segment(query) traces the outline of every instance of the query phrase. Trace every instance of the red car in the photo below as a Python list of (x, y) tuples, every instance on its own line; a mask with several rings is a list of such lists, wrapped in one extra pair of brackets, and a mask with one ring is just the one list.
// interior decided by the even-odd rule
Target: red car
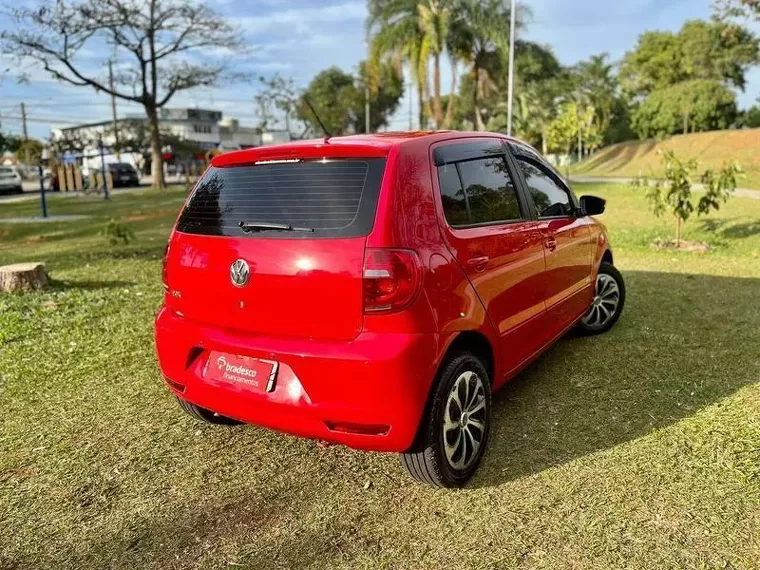
[(198, 419), (220, 424), (244, 422), (363, 449), (401, 452), (403, 465), (418, 480), (438, 486), (461, 486), (472, 476), (484, 452), (491, 422), (491, 395), (572, 327), (594, 334), (609, 330), (620, 316), (625, 299), (624, 281), (616, 269), (604, 227), (590, 216), (603, 213), (605, 200), (587, 195), (578, 200), (553, 168), (529, 145), (497, 134), (439, 132), (340, 137), (246, 150), (217, 156), (190, 196), (171, 235), (164, 263), (165, 303), (156, 317), (155, 334), (161, 371), (183, 409)]

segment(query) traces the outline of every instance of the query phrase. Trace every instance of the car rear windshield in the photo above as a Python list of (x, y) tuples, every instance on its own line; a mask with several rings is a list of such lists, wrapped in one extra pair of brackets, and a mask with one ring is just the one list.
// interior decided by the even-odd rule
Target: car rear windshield
[[(354, 237), (368, 234), (372, 226), (386, 160), (381, 158), (356, 159), (273, 161), (248, 165), (209, 168), (198, 185), (178, 221), (177, 230), (185, 233), (217, 236), (298, 238), (319, 237)], [(278, 224), (309, 231), (293, 231), (271, 230), (246, 231), (240, 227), (241, 223), (250, 225), (263, 224)]]

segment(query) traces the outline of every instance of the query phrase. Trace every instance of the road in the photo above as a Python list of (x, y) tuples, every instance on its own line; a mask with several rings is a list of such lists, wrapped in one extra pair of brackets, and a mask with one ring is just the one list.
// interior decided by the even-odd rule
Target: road
[[(627, 184), (631, 182), (634, 178), (610, 177), (598, 177), (578, 175), (570, 175), (570, 182), (585, 183), (620, 183)], [(760, 190), (737, 188), (732, 195), (756, 199), (760, 199)], [(692, 189), (699, 191), (704, 190), (703, 184), (696, 183), (692, 185)]]
[[(12, 203), (33, 200), (39, 200), (40, 190), (38, 181), (25, 181), (23, 184), (24, 193), (20, 194), (0, 194), (0, 205), (4, 203)], [(151, 186), (152, 178), (143, 176), (140, 182), (140, 186), (117, 188), (113, 191), (118, 193), (143, 190)], [(169, 184), (177, 184), (184, 183), (184, 179), (180, 177), (175, 177), (167, 177), (166, 182)], [(48, 190), (47, 195), (64, 196), (76, 196), (80, 194), (72, 192), (53, 193)]]
[[(0, 195), (0, 204), (5, 203), (10, 203), (35, 199), (39, 199), (39, 184), (36, 182), (24, 182), (24, 193), (13, 195)], [(612, 178), (581, 176), (570, 176), (570, 182), (585, 183), (622, 183), (626, 184), (631, 182), (632, 178)], [(760, 199), (760, 190), (739, 188), (735, 190), (734, 195), (754, 199)], [(137, 187), (117, 188), (114, 192), (135, 191), (143, 189), (149, 186), (151, 182), (149, 178), (144, 177), (141, 181), (141, 186)], [(698, 191), (703, 189), (702, 184), (694, 184), (693, 188)], [(180, 183), (184, 180), (175, 180), (167, 179), (167, 183)], [(61, 195), (76, 196), (76, 193), (61, 193)]]

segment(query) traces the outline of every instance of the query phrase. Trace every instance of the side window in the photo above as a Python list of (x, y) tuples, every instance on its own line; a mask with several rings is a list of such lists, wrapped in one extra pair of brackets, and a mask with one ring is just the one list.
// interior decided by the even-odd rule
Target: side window
[(456, 164), (444, 164), (438, 168), (439, 179), (439, 183), (444, 214), (447, 221), (452, 227), (466, 225), (470, 223), (467, 201), (460, 180)]
[(521, 219), (519, 200), (515, 186), (507, 169), (506, 161), (503, 156), (496, 156), (443, 165), (438, 168), (439, 182), (444, 213), (447, 221), (452, 227), (474, 224), (517, 220)]
[(552, 217), (573, 215), (574, 207), (569, 194), (563, 187), (558, 184), (550, 174), (533, 162), (521, 156), (516, 156), (516, 160), (523, 175), (537, 210), (538, 217)]

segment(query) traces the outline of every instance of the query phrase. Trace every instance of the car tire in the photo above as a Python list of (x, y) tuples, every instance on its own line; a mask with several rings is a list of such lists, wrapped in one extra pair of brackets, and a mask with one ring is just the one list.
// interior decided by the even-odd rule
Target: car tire
[(429, 404), (413, 446), (406, 452), (401, 454), (401, 462), (410, 475), (416, 480), (433, 486), (452, 488), (464, 486), (477, 470), (487, 444), (491, 420), (491, 382), (486, 368), (481, 360), (471, 352), (458, 352), (448, 357), (441, 365)]
[(180, 398), (177, 398), (180, 408), (194, 419), (217, 425), (237, 425), (243, 423), (231, 418), (217, 414), (211, 411), (188, 402)]
[(581, 333), (588, 335), (594, 335), (606, 332), (612, 328), (621, 316), (624, 307), (626, 293), (625, 284), (622, 274), (610, 263), (602, 262), (599, 269), (595, 285), (595, 295), (590, 309), (579, 322), (578, 327)]
[(15, 193), (20, 194), (24, 193), (23, 192), (23, 186), (19, 186), (14, 189)]

